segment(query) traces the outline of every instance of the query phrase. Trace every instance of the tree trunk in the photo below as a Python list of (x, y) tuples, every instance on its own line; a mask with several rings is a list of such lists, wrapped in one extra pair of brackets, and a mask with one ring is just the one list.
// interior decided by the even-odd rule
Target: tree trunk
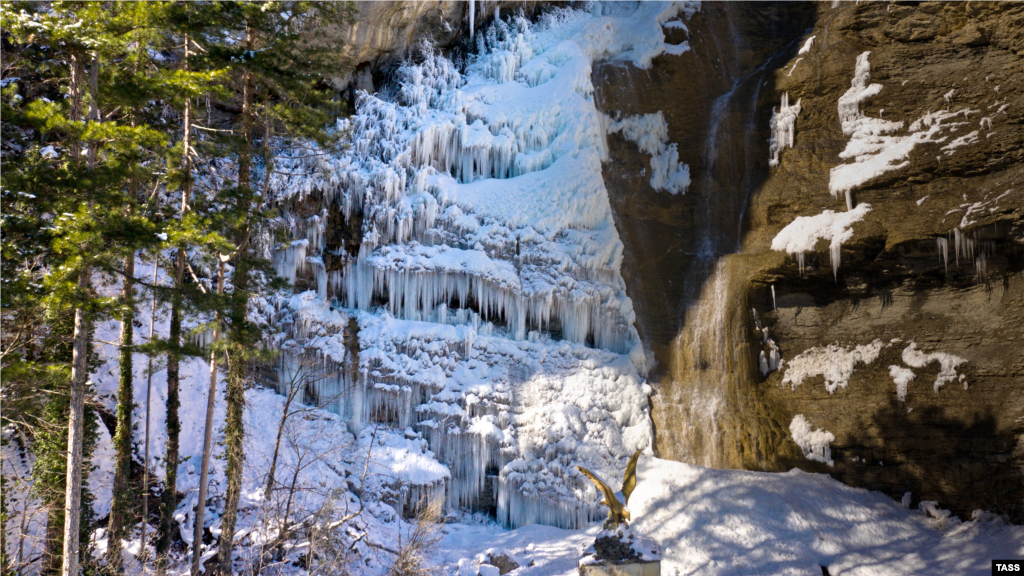
[[(146, 394), (143, 476), (142, 495), (142, 529), (140, 538), (141, 548), (141, 562), (144, 570), (147, 561), (146, 530), (149, 519), (149, 512), (148, 503), (150, 487), (149, 473), (150, 455), (150, 422), (153, 358), (152, 352), (148, 356)], [(151, 301), (151, 319), (148, 342), (152, 343), (155, 335), (155, 322), (157, 305), (155, 289)], [(153, 274), (152, 285), (156, 285), (158, 279), (159, 259), (158, 252), (153, 257)]]
[[(175, 525), (173, 516), (177, 505), (176, 480), (178, 466), (180, 425), (179, 414), (179, 372), (181, 321), (181, 293), (177, 289), (172, 296), (169, 332), (169, 347), (167, 365), (166, 431), (167, 437), (165, 451), (165, 475), (163, 492), (161, 496), (161, 506), (160, 533), (156, 544), (157, 562), (157, 571), (161, 574), (165, 573), (167, 565), (167, 554), (174, 536)], [(176, 274), (176, 287), (181, 285), (181, 274), (177, 272), (183, 269), (184, 253), (179, 250)]]
[[(75, 312), (72, 370), (70, 393), (69, 431), (67, 454), (67, 475), (65, 499), (63, 555), (62, 576), (78, 576), (79, 566), (79, 532), (83, 461), (83, 446), (85, 411), (85, 396), (87, 381), (87, 365), (89, 322), (88, 315), (84, 307), (80, 306)], [(89, 288), (90, 269), (86, 267), (80, 272), (78, 284), (80, 290), (85, 293)]]
[(244, 388), (247, 362), (244, 349), (245, 343), (240, 336), (244, 331), (247, 308), (247, 297), (248, 269), (243, 257), (240, 257), (235, 270), (234, 279), (236, 283), (233, 296), (231, 336), (233, 354), (228, 357), (227, 406), (225, 429), (226, 481), (226, 498), (219, 552), (219, 564), (221, 574), (227, 576), (233, 572), (232, 563), (233, 537), (235, 529), (241, 489), (244, 458), (242, 443), (244, 436), (243, 414), (244, 410)]
[(119, 573), (123, 570), (121, 543), (127, 535), (127, 526), (131, 508), (135, 498), (129, 484), (131, 471), (133, 435), (132, 414), (134, 406), (133, 387), (133, 359), (134, 281), (134, 253), (125, 257), (123, 287), (121, 297), (124, 314), (121, 321), (119, 371), (116, 417), (117, 424), (113, 441), (115, 452), (115, 460), (108, 543), (108, 565), (111, 571)]
[(7, 476), (3, 467), (3, 458), (0, 458), (0, 573), (6, 574), (13, 573), (14, 569), (11, 563), (11, 559), (7, 553), (7, 548), (8, 542), (7, 537), (9, 517), (7, 496), (8, 492), (7, 481)]
[[(191, 576), (199, 576), (202, 547), (202, 540), (210, 458), (212, 450), (212, 434), (217, 382), (217, 358), (216, 345), (219, 337), (220, 314), (218, 310), (215, 316), (209, 364), (210, 370), (210, 383), (206, 416), (198, 500), (196, 505), (193, 535), (193, 553), (191, 567)], [(225, 261), (222, 257), (219, 264), (217, 294), (223, 294), (224, 286)]]
[[(79, 576), (80, 524), (83, 466), (83, 451), (85, 412), (85, 396), (88, 379), (87, 361), (90, 329), (89, 325), (90, 319), (85, 307), (80, 303), (75, 312), (71, 385), (70, 384), (67, 461), (67, 475), (65, 497), (64, 536), (62, 555), (62, 576)], [(99, 108), (98, 95), (98, 78), (99, 66), (98, 57), (95, 53), (91, 56), (89, 86), (92, 96), (90, 120), (98, 123), (102, 118)], [(71, 88), (73, 106), (81, 102), (81, 66), (77, 58), (73, 58), (71, 64), (72, 73)], [(87, 298), (90, 287), (91, 269), (86, 264), (79, 273), (78, 284), (80, 298)], [(88, 167), (91, 171), (95, 166), (98, 145), (95, 143), (88, 148)], [(91, 210), (92, 199), (88, 202)]]
[[(182, 292), (186, 258), (184, 248), (178, 248), (175, 266), (175, 288), (172, 299), (169, 335), (169, 348), (167, 372), (167, 413), (166, 417), (167, 439), (165, 466), (166, 475), (162, 500), (161, 534), (157, 544), (157, 572), (162, 575), (166, 572), (168, 551), (174, 534), (174, 512), (177, 506), (176, 477), (178, 462), (180, 423), (178, 412), (179, 405), (179, 376)], [(191, 156), (192, 98), (186, 98), (183, 112), (183, 145), (182, 168), (185, 175), (182, 187), (182, 199), (180, 215), (183, 222), (188, 209), (192, 188), (191, 169), (192, 165)], [(184, 42), (183, 69), (188, 72), (191, 42), (190, 36), (185, 34)]]
[[(245, 340), (246, 326), (248, 275), (248, 265), (246, 261), (247, 239), (243, 238), (238, 244), (233, 281), (234, 287), (231, 310), (231, 327), (228, 335), (234, 355), (228, 355), (227, 410), (225, 427), (226, 483), (226, 498), (219, 549), (219, 571), (224, 576), (230, 576), (232, 572), (233, 541), (240, 497), (244, 459), (242, 444), (244, 433), (243, 415), (244, 409), (244, 388), (246, 360)], [(242, 112), (243, 144), (239, 156), (239, 187), (245, 193), (250, 192), (251, 180), (250, 172), (253, 134), (253, 103), (254, 81), (251, 71), (245, 71), (243, 79)], [(247, 21), (246, 30), (246, 43), (249, 50), (254, 50), (254, 31)], [(222, 258), (221, 269), (225, 266)]]

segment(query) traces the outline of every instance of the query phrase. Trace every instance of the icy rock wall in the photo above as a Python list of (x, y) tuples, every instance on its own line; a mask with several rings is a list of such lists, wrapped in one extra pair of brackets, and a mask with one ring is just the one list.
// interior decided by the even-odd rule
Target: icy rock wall
[[(601, 516), (596, 490), (575, 469), (579, 464), (616, 478), (632, 452), (652, 445), (645, 355), (634, 326), (634, 313), (621, 276), (622, 248), (613, 220), (600, 166), (606, 155), (604, 124), (594, 105), (591, 66), (596, 59), (624, 59), (644, 68), (658, 54), (683, 54), (685, 45), (666, 45), (660, 24), (695, 12), (694, 3), (656, 3), (639, 5), (593, 5), (587, 11), (557, 8), (533, 24), (521, 16), (499, 21), (476, 35), (477, 54), (458, 65), (424, 45), (420, 58), (398, 69), (394, 85), (379, 94), (360, 94), (355, 115), (336, 124), (349, 143), (341, 152), (303, 153), (282, 160), (272, 187), (281, 216), (274, 224), (285, 238), (271, 250), (278, 274), (304, 292), (282, 300), (282, 381), (315, 358), (323, 375), (311, 397), (338, 400), (325, 406), (345, 416), (354, 432), (382, 424), (407, 438), (422, 439), (450, 473), (443, 477), (447, 507), (495, 507), (500, 522), (513, 527), (536, 522), (574, 528)], [(360, 222), (358, 249), (332, 242), (334, 231)], [(427, 483), (413, 473), (406, 478), (419, 494), (436, 494), (437, 474)], [(494, 494), (494, 503), (480, 502), (485, 494)]]

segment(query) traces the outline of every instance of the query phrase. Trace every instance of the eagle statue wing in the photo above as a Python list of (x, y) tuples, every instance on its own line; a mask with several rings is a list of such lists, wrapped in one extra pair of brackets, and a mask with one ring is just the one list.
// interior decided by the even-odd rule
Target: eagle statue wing
[(605, 501), (604, 503), (611, 508), (615, 508), (613, 503), (618, 503), (618, 499), (616, 498), (615, 494), (611, 489), (599, 476), (592, 472), (581, 466), (578, 466), (578, 470), (583, 474), (603, 493)]
[(638, 449), (630, 459), (627, 465), (621, 490), (627, 504), (630, 497), (636, 485), (636, 467), (641, 451)]

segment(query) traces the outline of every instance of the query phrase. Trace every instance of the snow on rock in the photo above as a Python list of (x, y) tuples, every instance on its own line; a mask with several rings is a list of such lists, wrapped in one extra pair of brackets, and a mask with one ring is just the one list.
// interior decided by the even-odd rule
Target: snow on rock
[(771, 136), (769, 140), (769, 152), (770, 156), (769, 165), (773, 167), (780, 165), (780, 156), (783, 149), (794, 145), (796, 120), (801, 110), (800, 100), (793, 106), (789, 105), (788, 92), (783, 95), (779, 109), (773, 108), (770, 124)]
[[(614, 477), (634, 450), (651, 445), (646, 360), (620, 270), (623, 254), (602, 177), (607, 120), (595, 109), (590, 67), (597, 59), (619, 59), (646, 69), (659, 54), (682, 54), (689, 45), (665, 45), (662, 24), (689, 19), (699, 3), (588, 4), (583, 11), (562, 6), (546, 13), (537, 24), (520, 17), (497, 21), (477, 34), (477, 53), (460, 66), (425, 46), (420, 59), (397, 70), (393, 87), (381, 94), (359, 94), (353, 117), (338, 121), (337, 129), (351, 140), (346, 149), (318, 154), (284, 152), (271, 183), (279, 243), (272, 249), (280, 277), (316, 289), (273, 303), (282, 331), (273, 344), (282, 349), (281, 380), (290, 380), (309, 357), (319, 364), (311, 401), (341, 415), (355, 435), (376, 424), (416, 434), (451, 475), (444, 480), (447, 510), (470, 506), (493, 488), (500, 522), (513, 526), (537, 522), (576, 527), (600, 516), (597, 493), (576, 470), (577, 463)], [(652, 187), (680, 194), (689, 183), (688, 166), (680, 163), (661, 114), (626, 119), (613, 127), (652, 156)], [(328, 244), (326, 231), (362, 221), (359, 250)]]
[(860, 110), (860, 103), (870, 97), (878, 94), (884, 87), (880, 84), (867, 85), (870, 78), (870, 65), (868, 58), (870, 51), (866, 51), (859, 55), (856, 60), (854, 76), (851, 82), (851, 87), (838, 99), (838, 112), (843, 131), (848, 136), (853, 134), (856, 126), (855, 122), (862, 117)]
[(813, 45), (816, 36), (812, 36), (806, 40), (798, 52), (798, 54), (803, 54), (808, 53)]
[(668, 127), (663, 115), (661, 111), (654, 114), (648, 114), (641, 116), (631, 116), (609, 124), (608, 133), (621, 133), (624, 138), (637, 144), (641, 152), (651, 155), (650, 165), (652, 172), (649, 185), (656, 190), (667, 191), (673, 195), (685, 192), (691, 182), (688, 165), (679, 162), (677, 147), (676, 143), (668, 144)]
[(946, 145), (940, 148), (940, 149), (944, 151), (947, 156), (954, 154), (956, 150), (954, 149), (977, 142), (979, 138), (979, 131), (975, 130), (965, 135), (959, 137), (951, 141)]
[(924, 368), (932, 362), (939, 362), (941, 369), (934, 383), (934, 391), (937, 393), (941, 387), (947, 383), (958, 380), (964, 383), (964, 388), (967, 389), (966, 377), (963, 373), (958, 376), (956, 368), (967, 361), (965, 358), (942, 352), (924, 353), (917, 349), (917, 343), (910, 341), (902, 354), (902, 360), (909, 366), (916, 368)]
[(905, 402), (907, 395), (909, 383), (914, 380), (916, 376), (912, 370), (896, 365), (891, 365), (889, 368), (889, 373), (897, 387), (897, 395), (900, 402)]
[(777, 234), (772, 243), (772, 250), (783, 251), (796, 256), (802, 274), (804, 266), (804, 254), (809, 251), (813, 251), (816, 243), (820, 240), (829, 240), (832, 267), (835, 276), (840, 265), (841, 245), (853, 237), (852, 223), (861, 221), (871, 209), (870, 204), (861, 204), (852, 210), (839, 213), (827, 210), (816, 216), (799, 216)]
[(834, 466), (831, 454), (830, 443), (836, 439), (833, 434), (824, 429), (813, 430), (810, 424), (802, 414), (798, 414), (792, 419), (789, 429), (794, 442), (802, 449), (805, 458), (824, 463), (830, 466)]
[[(870, 77), (869, 52), (863, 52), (857, 59), (851, 87), (838, 101), (838, 109), (843, 133), (851, 138), (840, 156), (842, 160), (853, 160), (853, 162), (838, 165), (830, 170), (830, 192), (835, 198), (840, 193), (846, 193), (848, 207), (852, 208), (849, 191), (880, 175), (909, 165), (909, 154), (916, 145), (927, 142), (942, 143), (948, 138), (940, 132), (964, 126), (969, 115), (979, 112), (965, 108), (957, 111), (930, 112), (912, 123), (903, 135), (892, 134), (904, 129), (904, 122), (864, 116), (860, 110), (860, 103), (872, 96), (879, 94), (884, 86), (880, 84), (868, 84)], [(973, 137), (969, 134), (958, 139), (943, 148), (948, 156), (957, 147), (977, 141), (977, 132)], [(965, 121), (955, 122), (951, 120), (962, 115)]]
[(870, 343), (849, 348), (841, 347), (837, 343), (822, 347), (813, 347), (799, 354), (787, 363), (782, 385), (790, 384), (792, 388), (802, 384), (807, 377), (823, 376), (826, 390), (831, 394), (839, 388), (846, 389), (857, 364), (869, 365), (875, 361), (884, 345), (881, 340), (876, 339)]

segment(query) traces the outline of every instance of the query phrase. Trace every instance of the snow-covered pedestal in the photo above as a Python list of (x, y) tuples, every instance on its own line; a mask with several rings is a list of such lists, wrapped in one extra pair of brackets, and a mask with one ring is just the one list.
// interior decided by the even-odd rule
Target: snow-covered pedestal
[(628, 527), (620, 526), (613, 530), (603, 530), (597, 535), (593, 544), (585, 550), (579, 562), (579, 576), (660, 576), (661, 560), (660, 550), (655, 540), (637, 535)]

